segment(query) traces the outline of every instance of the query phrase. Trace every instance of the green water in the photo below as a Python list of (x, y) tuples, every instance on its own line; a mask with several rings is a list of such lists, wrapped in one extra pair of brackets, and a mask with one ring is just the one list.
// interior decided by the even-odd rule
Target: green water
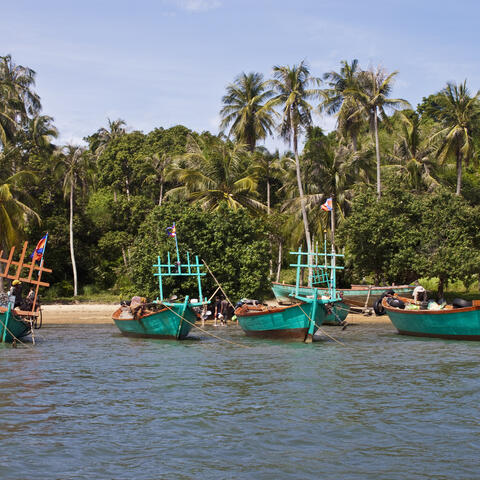
[(241, 348), (193, 331), (191, 340), (183, 342), (131, 339), (120, 336), (114, 325), (47, 326), (38, 332), (41, 336), (35, 348), (0, 347), (0, 479), (65, 479), (394, 479), (475, 479), (480, 477), (480, 343), (417, 339), (396, 335), (392, 326), (355, 325), (342, 332), (337, 326), (324, 328), (346, 345), (324, 339), (311, 345), (265, 341), (244, 337), (238, 327), (218, 328), (213, 331), (226, 339), (251, 347)]

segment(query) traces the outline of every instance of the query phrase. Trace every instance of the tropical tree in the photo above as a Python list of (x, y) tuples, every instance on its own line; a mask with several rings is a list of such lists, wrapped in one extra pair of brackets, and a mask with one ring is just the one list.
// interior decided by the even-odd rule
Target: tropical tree
[(63, 187), (64, 197), (69, 199), (69, 228), (70, 248), (74, 285), (74, 296), (78, 295), (78, 285), (77, 270), (75, 258), (73, 222), (74, 216), (74, 196), (76, 189), (80, 187), (84, 192), (87, 187), (90, 170), (90, 158), (84, 147), (69, 145), (59, 151), (55, 169), (60, 174), (63, 179)]
[(144, 168), (146, 175), (143, 182), (145, 184), (154, 184), (158, 185), (158, 206), (162, 205), (164, 194), (164, 187), (166, 180), (166, 176), (170, 167), (173, 165), (173, 157), (166, 153), (160, 154), (156, 153), (145, 158), (146, 164)]
[(207, 210), (217, 210), (222, 203), (227, 203), (230, 208), (235, 209), (244, 207), (257, 211), (266, 207), (256, 199), (257, 182), (254, 176), (247, 173), (250, 166), (250, 159), (244, 145), (228, 142), (223, 142), (217, 138), (202, 138), (196, 139), (190, 136), (187, 141), (187, 153), (177, 159), (177, 166), (173, 167), (167, 178), (177, 181), (182, 185), (167, 191), (167, 196), (179, 196), (187, 199)]
[(274, 120), (276, 113), (270, 100), (273, 92), (268, 88), (269, 82), (263, 80), (263, 75), (259, 73), (251, 73), (247, 74), (243, 73), (238, 76), (233, 83), (227, 86), (227, 93), (222, 98), (223, 106), (220, 112), (222, 118), (221, 125), (222, 132), (230, 126), (229, 133), (239, 143), (246, 144), (252, 153), (255, 149), (257, 141), (262, 139), (271, 134), (275, 125)]
[(391, 93), (393, 86), (393, 81), (398, 72), (387, 74), (385, 70), (380, 68), (359, 72), (355, 84), (345, 90), (345, 95), (351, 96), (362, 108), (369, 120), (370, 130), (374, 139), (375, 144), (377, 167), (377, 195), (379, 199), (381, 195), (381, 175), (380, 170), (381, 166), (379, 138), (378, 133), (378, 124), (379, 118), (388, 123), (387, 111), (397, 109), (403, 107), (410, 107), (410, 105), (406, 100), (388, 98)]
[(10, 55), (0, 56), (0, 140), (4, 147), (7, 142), (13, 143), (16, 135), (20, 129), (26, 122), (29, 116), (33, 116), (39, 113), (41, 106), (39, 96), (32, 89), (35, 84), (35, 73), (32, 69), (17, 65), (13, 61)]
[(432, 114), (440, 121), (442, 128), (438, 134), (443, 138), (442, 142), (438, 151), (438, 157), (441, 162), (452, 156), (456, 159), (457, 178), (456, 195), (460, 195), (462, 184), (462, 167), (464, 162), (468, 167), (469, 162), (472, 158), (474, 147), (472, 135), (476, 129), (478, 132), (478, 123), (480, 120), (480, 90), (472, 97), (466, 85), (466, 80), (461, 84), (457, 85), (449, 82), (445, 88), (434, 99), (430, 104), (427, 111)]
[(343, 139), (350, 136), (354, 150), (358, 150), (358, 134), (363, 124), (362, 111), (361, 105), (357, 101), (351, 92), (355, 90), (358, 79), (359, 67), (358, 60), (354, 59), (350, 64), (346, 60), (341, 61), (341, 67), (339, 72), (331, 71), (324, 74), (323, 77), (329, 87), (323, 90), (324, 99), (320, 107), (320, 109), (331, 115), (337, 113), (337, 131)]
[(95, 152), (97, 156), (101, 154), (110, 143), (115, 139), (126, 134), (126, 122), (122, 119), (118, 119), (113, 121), (108, 118), (106, 119), (108, 124), (107, 128), (103, 127), (98, 130), (96, 134), (96, 140), (93, 146)]
[(428, 129), (422, 123), (419, 115), (413, 111), (407, 111), (403, 112), (399, 112), (398, 118), (400, 123), (400, 132), (397, 133), (398, 139), (394, 145), (393, 152), (391, 158), (395, 166), (399, 167), (401, 173), (409, 176), (411, 187), (417, 191), (425, 190), (430, 191), (438, 187), (439, 183), (435, 176), (437, 165), (432, 157), (435, 147), (431, 137), (428, 133)]
[(320, 80), (311, 76), (309, 68), (304, 60), (299, 65), (287, 66), (274, 66), (273, 71), (274, 78), (270, 82), (276, 94), (272, 103), (281, 107), (282, 112), (281, 117), (280, 134), (284, 139), (288, 139), (293, 145), (295, 158), (296, 174), (306, 241), (308, 252), (312, 251), (311, 237), (305, 204), (298, 148), (298, 138), (302, 131), (312, 124), (311, 113), (314, 107), (307, 101), (319, 96), (321, 91), (317, 88), (309, 88), (319, 84)]
[[(36, 177), (30, 172), (22, 171), (4, 179), (0, 179), (0, 250), (6, 250), (16, 244), (19, 240), (25, 227), (32, 218), (40, 222), (40, 217), (27, 203), (34, 204), (33, 200), (26, 192), (24, 186), (35, 181)], [(3, 278), (0, 278), (0, 291), (3, 291)], [(22, 203), (21, 198), (26, 200)]]

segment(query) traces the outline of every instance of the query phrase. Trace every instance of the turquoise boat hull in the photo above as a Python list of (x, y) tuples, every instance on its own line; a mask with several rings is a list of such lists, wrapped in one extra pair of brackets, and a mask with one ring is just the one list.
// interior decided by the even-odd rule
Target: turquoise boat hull
[[(244, 305), (236, 310), (235, 314), (241, 327), (247, 336), (277, 339), (281, 338), (304, 341), (309, 333), (309, 331), (315, 333), (320, 325), (325, 321), (326, 313), (324, 306), (317, 304), (314, 309), (314, 302), (286, 306), (268, 307), (257, 307)], [(315, 324), (312, 327), (310, 319), (314, 320)]]
[[(349, 306), (343, 302), (335, 302), (327, 311), (323, 324), (330, 325), (338, 325), (343, 323), (349, 312)], [(278, 302), (291, 303), (294, 299), (293, 295), (295, 294), (297, 286), (293, 285), (276, 283), (272, 283), (272, 290)], [(299, 287), (299, 295), (304, 297), (313, 296), (314, 287)], [(322, 295), (328, 292), (326, 289), (317, 289), (318, 295)]]
[(19, 317), (18, 317), (12, 312), (0, 311), (0, 343), (12, 343), (16, 339), (20, 339), (30, 334), (31, 332), (31, 326), (29, 322), (24, 321)]
[(390, 320), (400, 334), (413, 336), (465, 340), (480, 340), (480, 306), (453, 309), (449, 310), (404, 310), (391, 307), (384, 301), (383, 305)]
[(198, 318), (196, 313), (193, 309), (194, 305), (183, 303), (171, 303), (165, 302), (160, 310), (152, 312), (146, 310), (143, 314), (134, 316), (120, 307), (113, 315), (113, 320), (123, 335), (131, 337), (148, 338), (171, 339), (181, 340), (187, 337), (188, 334)]

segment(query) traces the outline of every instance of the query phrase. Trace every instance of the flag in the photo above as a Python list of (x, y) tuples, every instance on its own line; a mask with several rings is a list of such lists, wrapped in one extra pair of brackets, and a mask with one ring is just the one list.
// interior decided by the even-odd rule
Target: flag
[(175, 224), (174, 222), (173, 226), (167, 228), (166, 231), (167, 235), (171, 237), (176, 237), (176, 229)]
[(47, 242), (48, 233), (43, 237), (41, 238), (36, 247), (34, 251), (30, 256), (34, 262), (40, 262), (42, 259), (45, 250), (46, 240)]
[(321, 208), (325, 211), (332, 211), (333, 208), (332, 203), (332, 197), (331, 197), (327, 199), (324, 204), (321, 205)]

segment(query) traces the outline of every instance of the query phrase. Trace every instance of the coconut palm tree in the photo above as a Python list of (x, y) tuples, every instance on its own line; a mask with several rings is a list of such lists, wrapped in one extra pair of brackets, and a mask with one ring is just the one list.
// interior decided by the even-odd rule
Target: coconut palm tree
[(164, 188), (168, 171), (173, 164), (173, 157), (166, 153), (160, 154), (156, 153), (145, 158), (146, 165), (144, 169), (145, 177), (143, 181), (144, 184), (157, 184), (159, 189), (158, 204), (161, 207), (164, 195)]
[(107, 118), (107, 122), (108, 124), (107, 128), (103, 127), (97, 131), (97, 140), (94, 146), (95, 155), (99, 156), (112, 141), (117, 138), (126, 134), (126, 122), (122, 119), (118, 119), (113, 121)]
[(393, 81), (398, 72), (387, 74), (385, 70), (378, 68), (359, 72), (355, 84), (345, 90), (344, 94), (352, 97), (363, 109), (369, 120), (370, 130), (374, 139), (377, 164), (377, 194), (379, 199), (381, 195), (381, 176), (380, 169), (381, 165), (379, 140), (378, 133), (378, 124), (379, 118), (384, 121), (388, 122), (387, 111), (402, 108), (402, 107), (411, 108), (409, 103), (405, 100), (401, 99), (393, 99), (389, 98), (393, 87)]
[(196, 139), (191, 136), (187, 140), (186, 153), (177, 159), (177, 166), (172, 168), (167, 178), (178, 182), (182, 185), (172, 189), (167, 192), (166, 196), (172, 197), (179, 196), (187, 199), (207, 210), (216, 210), (222, 203), (226, 202), (230, 208), (236, 209), (242, 207), (255, 211), (266, 209), (264, 205), (256, 199), (257, 182), (254, 176), (247, 173), (250, 166), (250, 158), (244, 145), (228, 142), (222, 142), (216, 138), (212, 140), (205, 138)]
[(462, 183), (462, 169), (463, 163), (468, 164), (472, 157), (474, 148), (472, 137), (472, 133), (477, 126), (480, 119), (480, 90), (472, 97), (466, 85), (466, 80), (458, 85), (449, 82), (445, 88), (435, 98), (428, 110), (437, 117), (443, 127), (437, 135), (442, 137), (442, 142), (438, 152), (438, 157), (441, 162), (445, 161), (448, 157), (453, 156), (456, 160), (457, 178), (456, 195), (460, 195)]
[(0, 56), (0, 139), (4, 147), (7, 142), (12, 143), (20, 126), (26, 122), (29, 116), (33, 116), (39, 113), (41, 106), (39, 96), (32, 89), (35, 84), (35, 73), (32, 69), (17, 65), (13, 61), (10, 55)]
[(414, 189), (420, 191), (424, 189), (431, 191), (440, 185), (435, 176), (435, 172), (437, 166), (432, 157), (435, 149), (434, 143), (430, 135), (424, 133), (419, 115), (413, 111), (399, 112), (398, 117), (401, 123), (401, 133), (398, 134), (398, 139), (394, 146), (393, 153), (391, 158), (395, 166), (400, 167), (400, 171), (407, 174)]
[(274, 66), (273, 71), (274, 78), (269, 82), (276, 93), (272, 103), (281, 107), (282, 113), (280, 128), (280, 133), (283, 138), (289, 140), (293, 145), (295, 158), (296, 174), (306, 241), (308, 252), (312, 251), (311, 237), (305, 204), (298, 148), (298, 138), (305, 128), (309, 127), (312, 123), (311, 113), (314, 107), (307, 101), (320, 96), (320, 90), (316, 88), (310, 88), (318, 85), (320, 80), (311, 76), (309, 68), (304, 60), (299, 65), (287, 66)]
[(78, 295), (78, 282), (74, 248), (74, 234), (73, 229), (74, 207), (74, 195), (77, 188), (80, 187), (85, 191), (87, 185), (90, 172), (90, 164), (91, 160), (84, 147), (70, 145), (61, 149), (57, 154), (57, 162), (55, 168), (56, 172), (63, 178), (63, 190), (65, 198), (69, 197), (69, 210), (70, 214), (69, 221), (70, 252), (71, 256), (74, 285), (74, 296)]
[[(19, 240), (22, 234), (24, 228), (32, 218), (39, 222), (41, 217), (26, 203), (33, 205), (34, 201), (26, 192), (25, 185), (37, 181), (35, 176), (32, 172), (22, 171), (4, 179), (0, 178), (0, 250), (6, 250), (16, 244)], [(3, 278), (0, 277), (0, 291), (3, 291)]]
[(355, 97), (347, 92), (354, 90), (358, 78), (359, 68), (358, 60), (354, 59), (350, 64), (345, 60), (341, 61), (341, 67), (339, 72), (332, 71), (324, 74), (323, 77), (329, 87), (323, 90), (324, 99), (320, 107), (320, 109), (331, 115), (337, 113), (337, 132), (344, 138), (350, 136), (354, 151), (358, 150), (357, 140), (360, 129), (363, 125), (362, 110)]
[(222, 119), (220, 127), (223, 131), (230, 126), (229, 133), (238, 143), (246, 144), (252, 153), (255, 149), (257, 141), (262, 139), (271, 134), (275, 125), (274, 118), (277, 115), (269, 99), (272, 95), (272, 91), (268, 87), (268, 82), (264, 81), (262, 74), (252, 72), (248, 74), (243, 73), (238, 76), (233, 83), (227, 86), (227, 93), (222, 98), (223, 106), (220, 112)]

